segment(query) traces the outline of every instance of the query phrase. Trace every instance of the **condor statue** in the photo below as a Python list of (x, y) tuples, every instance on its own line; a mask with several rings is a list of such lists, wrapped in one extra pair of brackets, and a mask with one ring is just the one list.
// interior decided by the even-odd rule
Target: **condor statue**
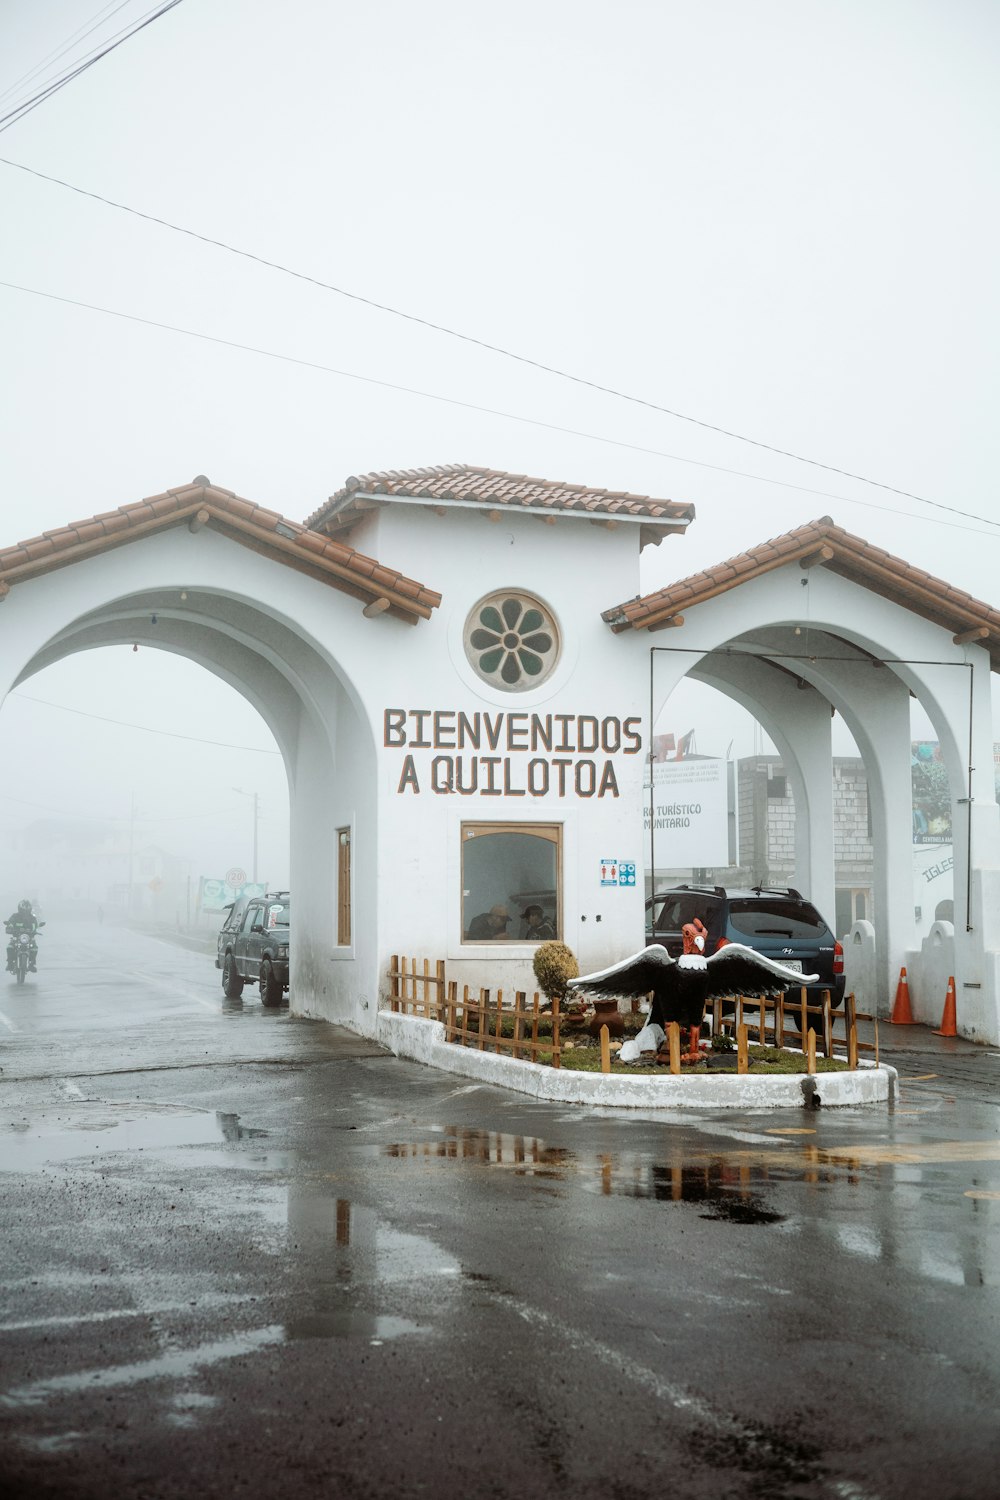
[(655, 943), (606, 969), (571, 980), (567, 988), (595, 995), (623, 998), (638, 998), (653, 992), (648, 1024), (666, 1027), (671, 1021), (689, 1029), (689, 1049), (684, 1059), (691, 1062), (699, 1057), (698, 1036), (707, 1005), (712, 1001), (738, 995), (758, 997), (774, 994), (816, 981), (819, 975), (796, 972), (741, 944), (728, 943), (708, 959), (704, 955), (706, 929), (699, 919), (683, 927), (683, 954), (674, 961), (663, 946)]

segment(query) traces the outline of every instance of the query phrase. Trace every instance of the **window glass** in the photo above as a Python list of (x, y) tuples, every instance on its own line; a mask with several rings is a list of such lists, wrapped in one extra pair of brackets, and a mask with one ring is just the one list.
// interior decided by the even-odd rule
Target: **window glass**
[(290, 908), (288, 903), (280, 901), (268, 904), (267, 917), (265, 925), (268, 929), (281, 925), (288, 925), (290, 920)]
[(708, 927), (712, 913), (717, 903), (713, 897), (698, 893), (680, 893), (666, 898), (662, 903), (656, 916), (654, 928), (654, 932), (677, 932), (686, 924), (693, 922), (697, 916)]
[(765, 905), (758, 901), (742, 903), (735, 899), (730, 906), (730, 927), (736, 933), (752, 936), (776, 936), (788, 938), (814, 938), (826, 931), (826, 924), (813, 907), (802, 903), (769, 902)]
[(337, 830), (338, 848), (337, 883), (337, 946), (349, 946), (351, 942), (352, 922), (351, 867), (351, 830), (345, 827)]
[(513, 941), (540, 942), (561, 937), (561, 825), (511, 824), (464, 824), (462, 830), (462, 941), (497, 943)]
[(248, 932), (255, 921), (260, 921), (261, 908), (257, 903), (252, 903), (247, 907), (242, 924), (241, 931)]

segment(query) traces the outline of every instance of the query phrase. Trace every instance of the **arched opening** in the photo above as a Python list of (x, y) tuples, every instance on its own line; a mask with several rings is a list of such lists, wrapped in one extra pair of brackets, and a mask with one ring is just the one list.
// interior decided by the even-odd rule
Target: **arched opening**
[[(296, 1012), (353, 1020), (372, 977), (377, 938), (374, 894), (375, 818), (374, 757), (370, 731), (344, 671), (301, 627), (277, 609), (200, 582), (184, 588), (159, 586), (107, 599), (75, 615), (22, 662), (13, 682), (14, 692), (27, 692), (39, 674), (83, 653), (116, 647), (141, 670), (143, 660), (162, 652), (204, 669), (250, 706), (268, 728), (286, 787), (288, 859), (282, 879), (295, 893), (290, 985), (291, 1006)], [(244, 829), (253, 833), (242, 842), (252, 868), (255, 841), (258, 881), (272, 879), (261, 863), (260, 787), (244, 785), (249, 776), (229, 779), (231, 793), (243, 801)], [(133, 910), (146, 873), (135, 851), (138, 811), (129, 810), (133, 843), (127, 903)], [(372, 919), (345, 932), (342, 913), (345, 883), (350, 886), (350, 902)], [(121, 780), (128, 782), (128, 765), (121, 766)]]
[[(261, 716), (236, 690), (189, 659), (158, 649), (111, 646), (76, 653), (38, 671), (10, 693), (0, 714), (0, 812), (4, 834), (0, 856), (0, 887), (5, 899), (16, 890), (42, 898), (47, 916), (64, 921), (131, 921), (196, 936), (211, 936), (223, 919), (223, 908), (249, 887), (287, 888), (289, 881), (289, 790), (283, 757)], [(227, 884), (227, 875), (246, 879)]]

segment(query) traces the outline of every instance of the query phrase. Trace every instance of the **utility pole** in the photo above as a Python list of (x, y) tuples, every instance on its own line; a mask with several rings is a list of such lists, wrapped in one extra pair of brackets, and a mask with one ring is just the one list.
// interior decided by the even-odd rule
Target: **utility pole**
[(133, 915), (134, 905), (134, 854), (135, 832), (135, 794), (133, 789), (131, 796), (129, 834), (128, 876), (127, 914), (130, 919)]
[(257, 791), (249, 792), (234, 787), (231, 789), (238, 794), (252, 798), (253, 806), (252, 853), (252, 882), (255, 886), (258, 882), (258, 833), (259, 811), (259, 795)]
[(258, 882), (258, 822), (259, 802), (258, 793), (254, 790), (253, 797), (253, 838), (252, 861), (252, 878), (255, 886)]

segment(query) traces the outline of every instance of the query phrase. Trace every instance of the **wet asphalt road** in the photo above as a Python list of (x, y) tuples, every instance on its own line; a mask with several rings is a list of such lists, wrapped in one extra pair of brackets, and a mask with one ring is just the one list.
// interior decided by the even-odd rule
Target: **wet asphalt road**
[(20, 991), (0, 978), (0, 1491), (6, 1497), (342, 1497), (455, 1496), (680, 1497), (986, 1500), (1000, 1494), (1000, 1170), (997, 1054), (911, 1032), (890, 1034), (904, 1086), (894, 1109), (629, 1118), (548, 1105), (427, 1071), (334, 1028), (223, 998), (211, 959), (135, 933), (48, 924), (38, 978)]

